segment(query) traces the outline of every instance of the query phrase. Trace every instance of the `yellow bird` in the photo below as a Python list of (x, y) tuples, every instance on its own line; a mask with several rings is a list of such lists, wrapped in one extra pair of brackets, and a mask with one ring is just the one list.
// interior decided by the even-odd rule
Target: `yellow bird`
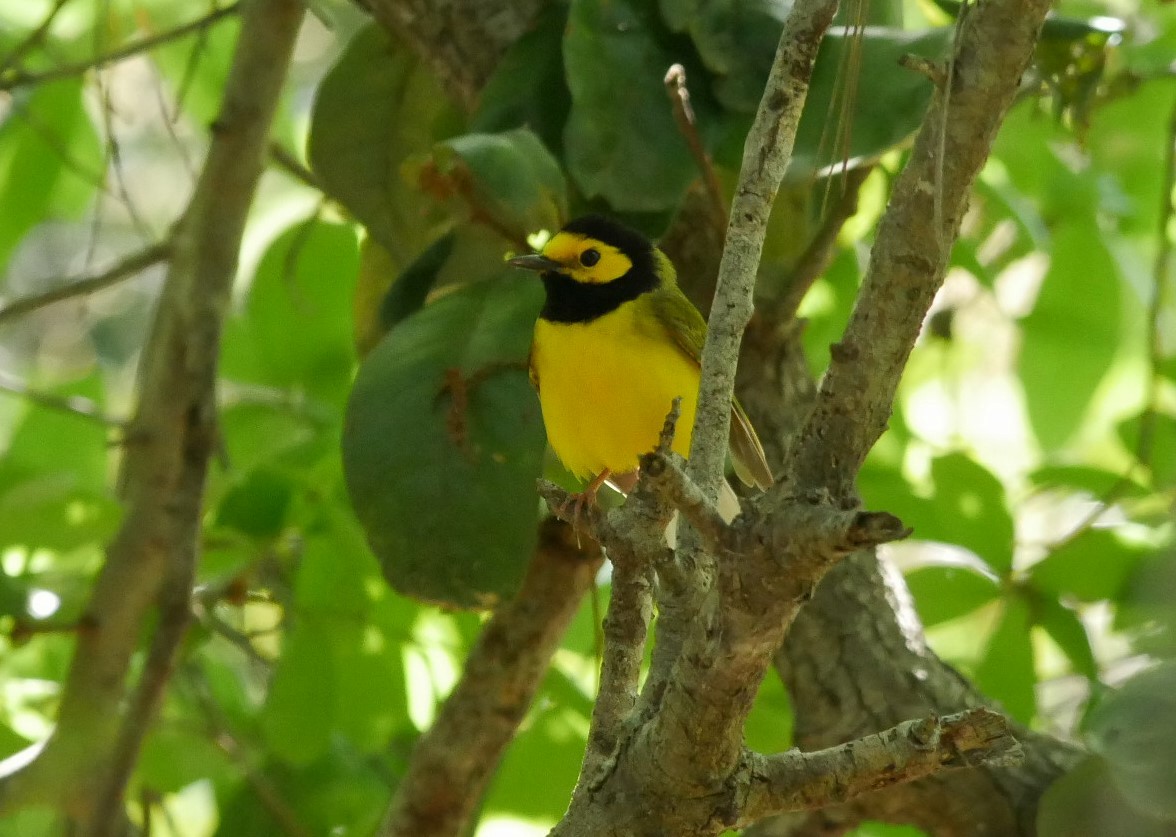
[[(698, 397), (701, 351), (707, 334), (704, 318), (678, 287), (673, 263), (643, 235), (603, 216), (585, 216), (572, 221), (549, 240), (540, 253), (510, 259), (511, 265), (539, 272), (547, 297), (536, 324), (530, 359), (530, 378), (538, 391), (549, 444), (567, 469), (576, 476), (590, 481), (580, 500), (593, 501), (597, 490), (607, 480), (625, 492), (635, 484), (639, 456), (655, 448), (661, 428), (675, 398), (683, 399), (673, 449), (688, 456)], [(736, 473), (744, 483), (766, 489), (773, 481), (762, 446), (743, 408), (733, 399), (729, 447)]]

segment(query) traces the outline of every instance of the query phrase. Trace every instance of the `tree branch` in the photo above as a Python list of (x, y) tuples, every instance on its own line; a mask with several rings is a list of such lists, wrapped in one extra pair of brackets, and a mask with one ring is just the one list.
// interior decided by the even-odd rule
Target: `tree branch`
[[(299, 0), (255, 0), (244, 6), (244, 21), (206, 163), (187, 209), (174, 234), (170, 268), (144, 357), (140, 381), (141, 403), (129, 429), (123, 477), (126, 512), (121, 528), (110, 545), (85, 613), (62, 697), (56, 729), (40, 756), (23, 771), (6, 778), (0, 808), (37, 801), (55, 802), (73, 817), (81, 834), (106, 834), (119, 824), (114, 816), (97, 817), (99, 808), (109, 813), (111, 795), (119, 795), (125, 775), (108, 780), (106, 772), (117, 765), (125, 774), (127, 753), (136, 751), (147, 718), (153, 714), (189, 613), (188, 604), (208, 461), (215, 444), (215, 388), (220, 332), (227, 311), (244, 224), (262, 168), (268, 134), (305, 6)], [(161, 622), (134, 705), (146, 718), (127, 718), (127, 675), (142, 632), (157, 603)]]
[(867, 273), (842, 340), (832, 347), (832, 361), (819, 390), (816, 406), (795, 441), (787, 470), (801, 489), (827, 489), (839, 501), (855, 497), (854, 481), (865, 457), (886, 427), (896, 388), (927, 311), (941, 283), (971, 187), (989, 153), (994, 138), (1032, 56), (1049, 0), (993, 0), (975, 6), (962, 22), (949, 85), (936, 92), (907, 164), (895, 183), (888, 208), (880, 224)]
[(831, 802), (847, 801), (862, 794), (929, 775), (942, 769), (1016, 763), (1021, 757), (1021, 749), (1004, 717), (983, 707), (942, 718), (934, 716), (905, 722), (884, 731), (835, 747), (808, 753), (793, 750), (772, 756), (749, 755), (749, 791), (739, 816), (742, 823), (751, 823), (777, 813), (823, 807)]
[(465, 834), (488, 781), (527, 711), (547, 669), (551, 657), (587, 591), (591, 588), (603, 557), (596, 545), (580, 550), (569, 527), (549, 519), (541, 529), (539, 546), (518, 596), (490, 619), (466, 662), (462, 677), (431, 727), (415, 745), (406, 774), (397, 789), (380, 833), (386, 837)]
[(79, 279), (61, 280), (50, 280), (43, 283), (57, 286), (46, 292), (17, 299), (0, 309), (0, 325), (52, 304), (68, 299), (97, 292), (134, 277), (146, 269), (169, 259), (172, 253), (172, 241), (164, 241), (151, 245), (126, 257), (100, 274)]

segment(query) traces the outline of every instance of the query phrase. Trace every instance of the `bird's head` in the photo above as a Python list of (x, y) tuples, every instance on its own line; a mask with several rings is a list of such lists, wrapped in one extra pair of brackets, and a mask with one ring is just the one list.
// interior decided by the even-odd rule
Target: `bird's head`
[(658, 275), (660, 255), (649, 240), (640, 233), (610, 219), (595, 215), (587, 215), (573, 220), (551, 238), (538, 254), (519, 256), (508, 261), (513, 266), (536, 271), (548, 279), (547, 274), (555, 274), (586, 285), (602, 285), (618, 281)]

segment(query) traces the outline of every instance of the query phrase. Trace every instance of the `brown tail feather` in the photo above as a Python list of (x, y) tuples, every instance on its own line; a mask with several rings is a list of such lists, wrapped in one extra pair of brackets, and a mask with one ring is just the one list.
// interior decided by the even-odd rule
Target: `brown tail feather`
[(739, 404), (734, 402), (730, 430), (729, 445), (736, 474), (744, 484), (766, 490), (773, 484), (774, 478), (768, 465), (763, 447), (749, 419)]

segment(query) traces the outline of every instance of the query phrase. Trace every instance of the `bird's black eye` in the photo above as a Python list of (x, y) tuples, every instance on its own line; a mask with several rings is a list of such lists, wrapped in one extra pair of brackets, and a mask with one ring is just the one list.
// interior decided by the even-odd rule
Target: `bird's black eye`
[(590, 248), (583, 251), (580, 255), (579, 259), (581, 264), (585, 267), (591, 267), (595, 265), (600, 261), (601, 255), (596, 249)]

